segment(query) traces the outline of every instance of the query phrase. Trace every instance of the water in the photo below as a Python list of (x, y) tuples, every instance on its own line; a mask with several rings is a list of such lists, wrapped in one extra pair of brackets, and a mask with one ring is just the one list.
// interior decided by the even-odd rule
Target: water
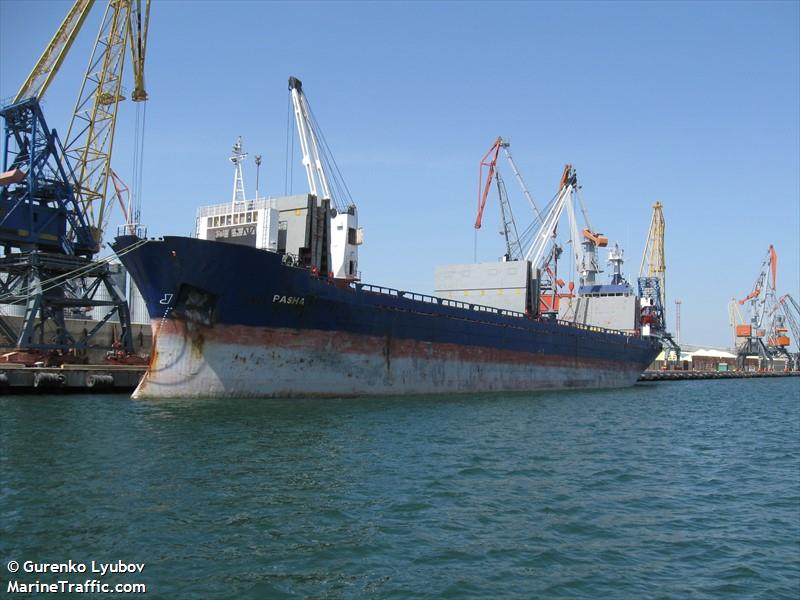
[[(141, 575), (118, 575), (102, 581), (145, 582), (148, 598), (378, 597), (383, 598), (715, 598), (728, 597), (796, 598), (800, 589), (800, 378), (644, 384), (623, 391), (569, 392), (524, 395), (319, 401), (132, 401), (123, 396), (0, 397), (0, 581), (6, 593), (8, 560), (138, 562), (146, 565)], [(53, 582), (66, 576), (18, 574), (18, 580)]]

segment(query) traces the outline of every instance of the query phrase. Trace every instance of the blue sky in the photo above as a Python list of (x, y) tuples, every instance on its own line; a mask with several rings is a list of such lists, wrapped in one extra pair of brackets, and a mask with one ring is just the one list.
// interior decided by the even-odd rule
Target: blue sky
[[(359, 262), (365, 281), (430, 292), (436, 264), (472, 261), (478, 161), (499, 134), (511, 141), (514, 156), (537, 201), (543, 204), (554, 194), (564, 163), (575, 164), (593, 225), (626, 249), (626, 272), (636, 276), (655, 200), (664, 203), (670, 323), (674, 297), (682, 298), (682, 340), (690, 344), (729, 344), (727, 300), (749, 293), (769, 243), (779, 250), (778, 290), (800, 297), (800, 11), (798, 2), (504, 3), (500, 2), (354, 3), (183, 2), (153, 0), (146, 70), (148, 93), (142, 215), (151, 235), (192, 233), (196, 206), (229, 200), (233, 179), (227, 153), (239, 134), (251, 156), (262, 153), (261, 191), (275, 196), (284, 193), (288, 75), (300, 78), (355, 200), (366, 235)], [(68, 2), (0, 0), (0, 99), (13, 96), (69, 8)], [(46, 98), (45, 109), (50, 125), (64, 134), (102, 12), (99, 2)], [(134, 109), (130, 102), (121, 107), (113, 164), (123, 178), (131, 182)], [(492, 260), (503, 254), (494, 191), (478, 241), (479, 260)], [(530, 214), (506, 164), (501, 164), (519, 224), (530, 222)], [(294, 193), (307, 189), (299, 158), (294, 156)], [(255, 166), (249, 162), (244, 181), (251, 195), (255, 186)]]

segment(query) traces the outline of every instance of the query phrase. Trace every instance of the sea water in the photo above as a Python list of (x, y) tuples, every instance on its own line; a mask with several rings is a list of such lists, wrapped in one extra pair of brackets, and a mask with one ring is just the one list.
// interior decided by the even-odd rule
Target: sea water
[(10, 585), (64, 582), (89, 586), (72, 591), (97, 592), (100, 585), (145, 584), (147, 598), (270, 598), (274, 597), (379, 598), (798, 598), (800, 594), (800, 378), (649, 383), (622, 390), (553, 392), (528, 394), (305, 400), (136, 401), (120, 395), (0, 396), (0, 584), (5, 595)]

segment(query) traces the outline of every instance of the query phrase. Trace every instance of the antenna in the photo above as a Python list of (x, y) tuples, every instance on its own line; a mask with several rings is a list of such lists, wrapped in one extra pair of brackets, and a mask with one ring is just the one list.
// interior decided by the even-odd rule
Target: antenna
[(621, 285), (625, 283), (625, 280), (622, 274), (622, 266), (624, 262), (624, 252), (619, 248), (619, 244), (616, 242), (614, 248), (609, 251), (608, 256), (608, 263), (612, 265), (613, 274), (611, 283), (614, 285)]
[(262, 160), (262, 155), (258, 154), (255, 157), (255, 163), (257, 168), (256, 175), (256, 200), (259, 196), (259, 180), (260, 168)]

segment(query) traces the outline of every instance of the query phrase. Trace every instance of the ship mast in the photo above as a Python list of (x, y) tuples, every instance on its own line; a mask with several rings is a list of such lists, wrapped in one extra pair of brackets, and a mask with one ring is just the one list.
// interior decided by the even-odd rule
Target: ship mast
[(231, 208), (233, 213), (237, 202), (244, 202), (246, 198), (245, 195), (242, 170), (242, 165), (247, 155), (243, 150), (241, 136), (239, 136), (232, 149), (232, 155), (229, 160), (233, 163), (235, 169), (234, 176)]

